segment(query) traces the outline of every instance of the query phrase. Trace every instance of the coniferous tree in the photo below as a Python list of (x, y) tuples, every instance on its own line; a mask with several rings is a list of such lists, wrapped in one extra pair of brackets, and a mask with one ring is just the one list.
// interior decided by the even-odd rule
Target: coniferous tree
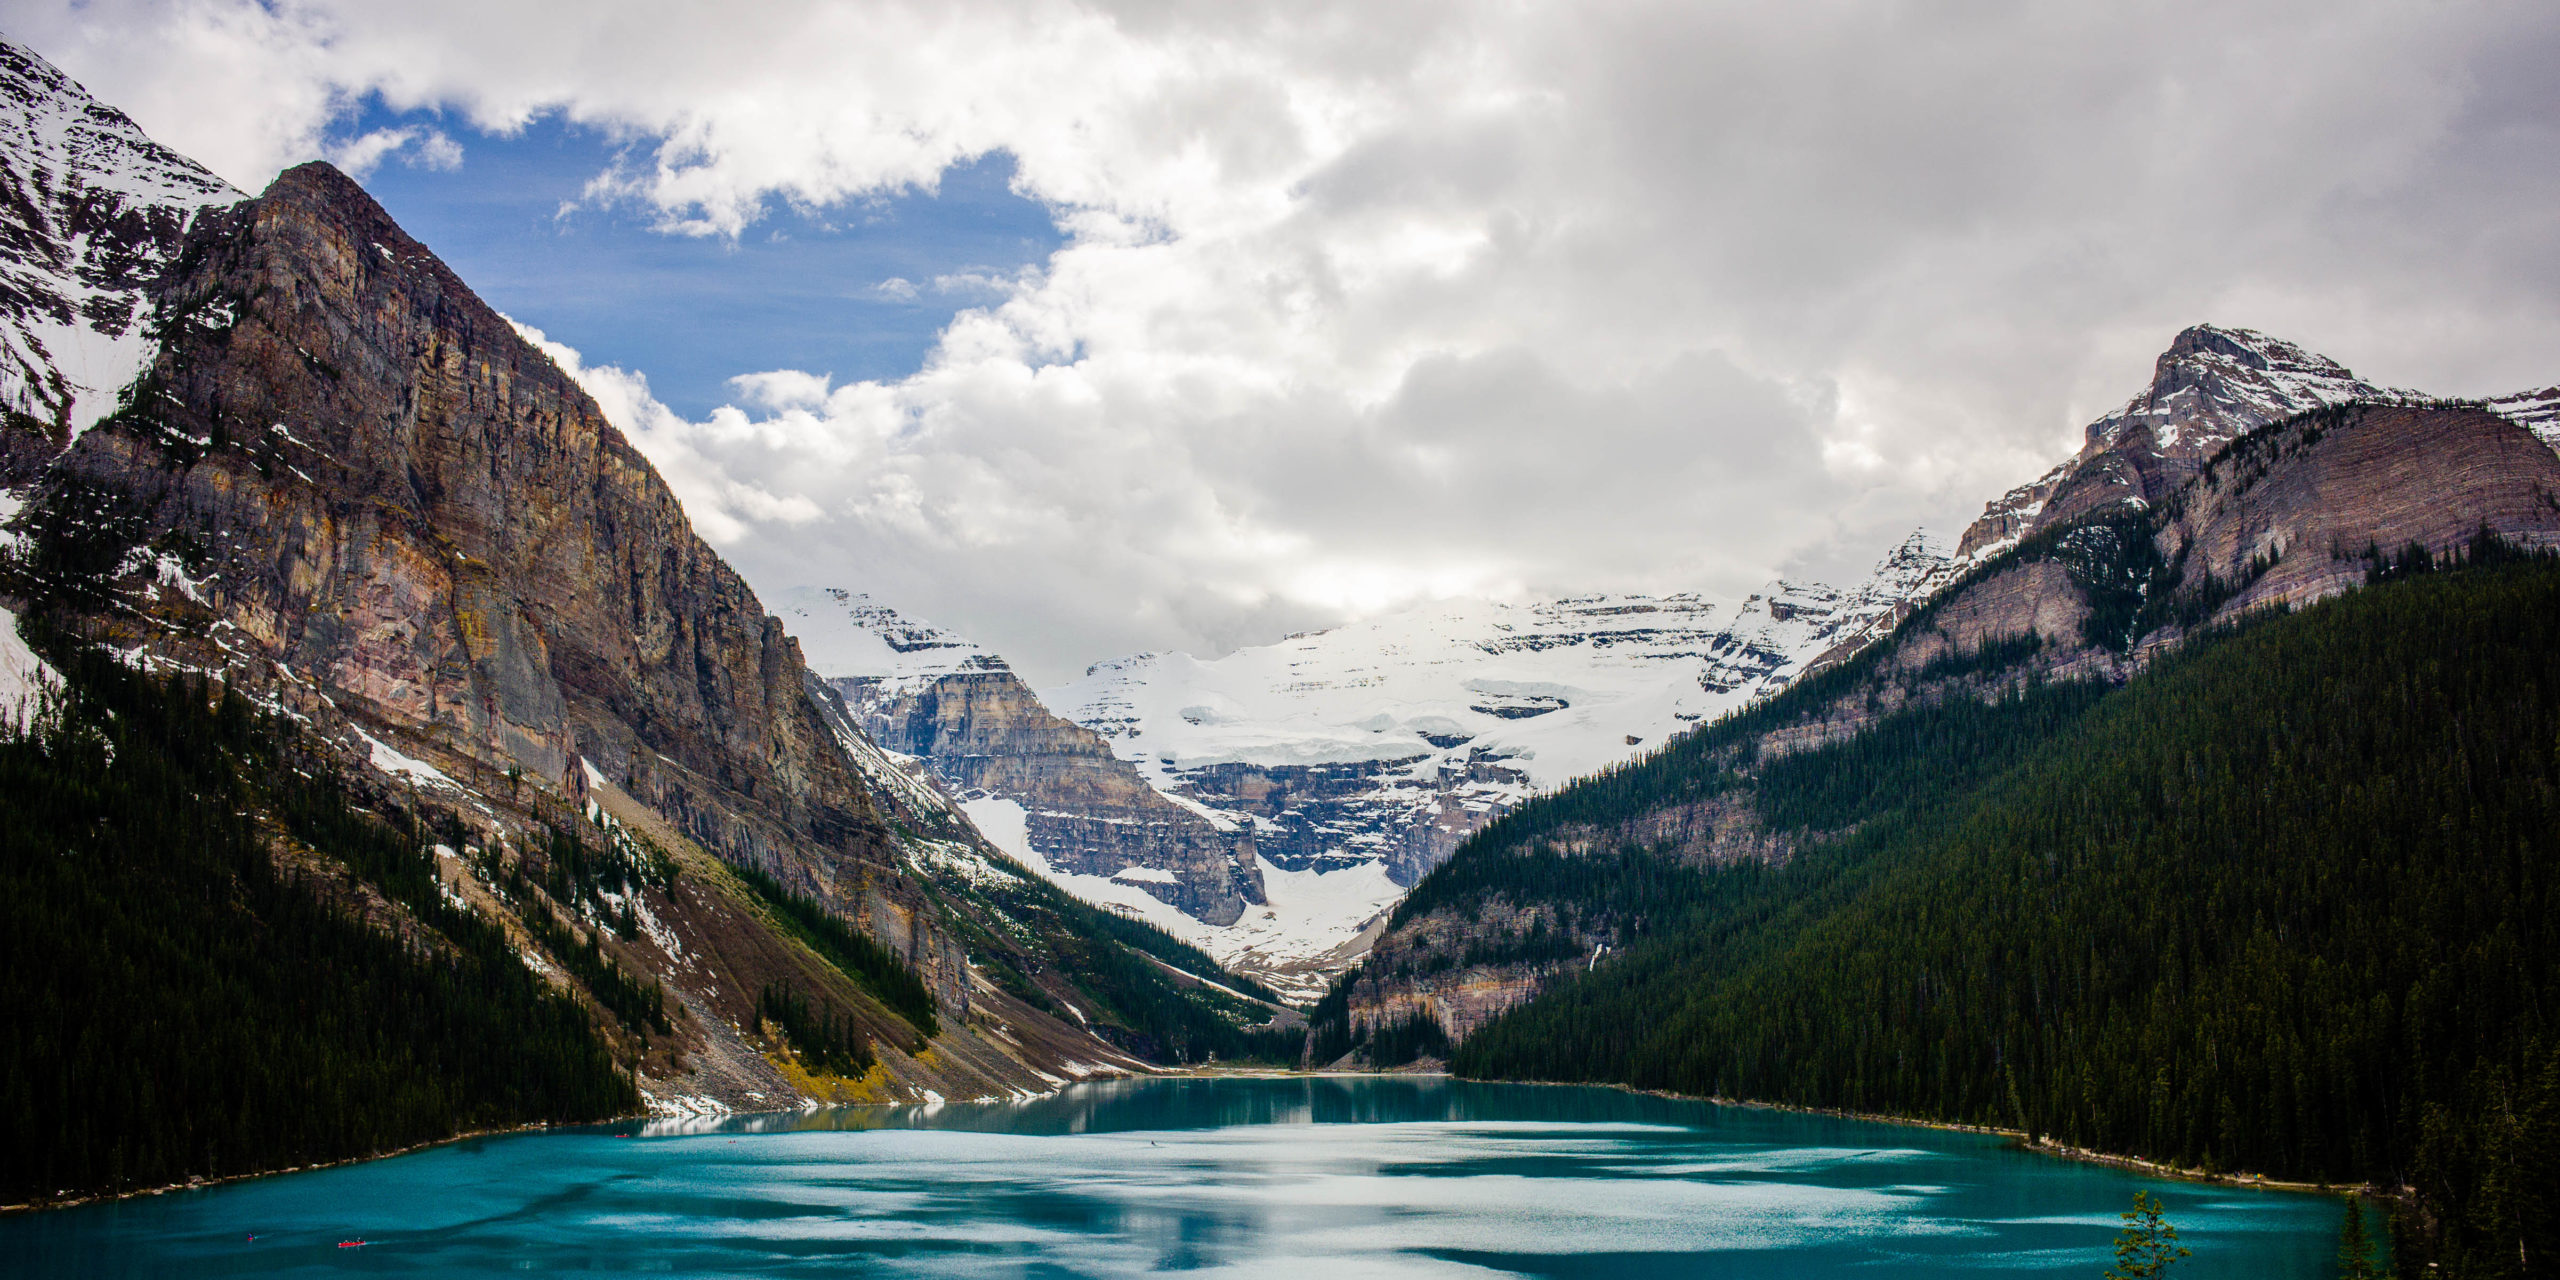
[(2105, 1274), (2107, 1280), (2154, 1280), (2166, 1274), (2172, 1262), (2191, 1256), (2189, 1250), (2179, 1245), (2177, 1231), (2165, 1218), (2159, 1201), (2148, 1193), (2136, 1191), (2133, 1208), (2120, 1215), (2125, 1225), (2115, 1240), (2116, 1262)]
[(2372, 1247), (2359, 1201), (2350, 1195), (2341, 1229), (2338, 1253), (2340, 1280), (2385, 1280), (2387, 1273), (2376, 1265), (2372, 1256)]

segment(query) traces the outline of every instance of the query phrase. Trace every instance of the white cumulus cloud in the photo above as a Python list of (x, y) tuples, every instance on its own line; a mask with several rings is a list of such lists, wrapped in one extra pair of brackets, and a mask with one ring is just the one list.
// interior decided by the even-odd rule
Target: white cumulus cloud
[(1950, 526), (2072, 446), (2076, 427), (2135, 390), (2173, 332), (2198, 320), (2265, 328), (2341, 358), (2375, 381), (2460, 393), (2499, 392), (2560, 377), (2559, 11), (2539, 3), (1812, 3), (1303, 3), (1170, 6), (1127, 0), (702, 6), (670, 0), (382, 6), (350, 0), (57, 0), (21, 5), (10, 32), (238, 183), (327, 150), (362, 94), (502, 132), (551, 111), (631, 143), (582, 198), (642, 207), (670, 234), (741, 236), (776, 207), (829, 208), (932, 187), (952, 163), (1003, 151), (1020, 192), (1054, 210), (1065, 245), (1025, 274), (846, 284), (890, 299), (935, 294), (968, 303), (912, 377), (839, 385), (819, 371), (738, 370), (735, 405), (689, 422), (648, 397), (641, 371), (581, 370), (602, 403), (669, 476), (702, 530), (762, 585), (852, 584), (979, 636), (1047, 677), (1133, 647), (1218, 648), (1420, 595), (1645, 586), (1739, 592), (1784, 569), (1835, 573), (1867, 561), (1913, 522)]

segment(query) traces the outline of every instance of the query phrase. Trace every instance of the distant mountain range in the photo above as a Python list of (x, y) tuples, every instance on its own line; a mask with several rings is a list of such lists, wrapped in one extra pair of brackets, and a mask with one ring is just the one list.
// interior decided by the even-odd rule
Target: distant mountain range
[(1085, 898), (1133, 911), (1282, 990), (1311, 995), (1362, 950), (1364, 930), (1466, 837), (1529, 796), (1619, 761), (1768, 692), (1894, 620), (1951, 562), (1915, 534), (1854, 591), (1780, 582), (1730, 608), (1690, 596), (1602, 595), (1520, 605), (1448, 600), (1203, 661), (1184, 654), (1150, 654), (1095, 664), (1080, 681), (1035, 696), (995, 654), (850, 590), (801, 589), (778, 598), (781, 615), (818, 670), (884, 748), (916, 758), (994, 840)]
[[(2254, 331), (2198, 326), (2176, 336), (2143, 393), (2088, 426), (2080, 454), (1989, 504), (1950, 553), (1915, 533), (1852, 589), (1780, 581), (1734, 605), (1691, 596), (1597, 595), (1528, 603), (1446, 600), (1205, 660), (1175, 652), (1097, 662), (1080, 680), (1035, 694), (979, 645), (847, 590), (792, 592), (784, 619), (879, 742), (924, 763), (995, 840), (1088, 900), (1119, 904), (1285, 990), (1307, 995), (1361, 954), (1387, 909), (1466, 838), (1529, 797), (1655, 750), (1675, 735), (1764, 697), (1881, 639), (1941, 587), (2039, 530), (2111, 507), (2161, 502), (2237, 436), (2305, 410), (2359, 401), (2424, 399), (2363, 381), (2334, 361)], [(2488, 409), (2551, 437), (2560, 430), (2560, 388), (2500, 397)]]

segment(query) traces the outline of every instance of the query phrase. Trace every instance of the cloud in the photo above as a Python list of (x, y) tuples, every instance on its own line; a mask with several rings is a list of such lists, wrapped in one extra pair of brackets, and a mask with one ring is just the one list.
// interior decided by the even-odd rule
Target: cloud
[(354, 177), (365, 178), (386, 158), (396, 158), (410, 167), (447, 171), (458, 170), (464, 160), (462, 147), (443, 131), (413, 127), (376, 129), (364, 134), (326, 144), (325, 158)]
[(1054, 210), (1067, 244), (1021, 277), (881, 282), (878, 295), (977, 289), (913, 377), (848, 384), (789, 370), (742, 376), (736, 406), (686, 422), (619, 369), (582, 374), (752, 581), (856, 584), (987, 640), (1046, 677), (1133, 647), (1215, 648), (1437, 592), (1645, 586), (1743, 591), (1775, 572), (1854, 570), (1915, 522), (1950, 526), (2075, 444), (2077, 426), (2133, 392), (2172, 333), (2200, 319), (2278, 331), (2390, 384), (2487, 394), (2560, 377), (2560, 88), (2560, 13), (2541, 3), (1751, 4), (1732, 3), (1159, 5), (1128, 0), (701, 7), (664, 0), (416, 6), (203, 0), (22, 5), (12, 32), (238, 183), (322, 152), (364, 94), (502, 132), (548, 110), (629, 143), (586, 198), (631, 203), (672, 233), (740, 237), (775, 209), (843, 207), (932, 186), (951, 163), (1002, 150), (1021, 192)]

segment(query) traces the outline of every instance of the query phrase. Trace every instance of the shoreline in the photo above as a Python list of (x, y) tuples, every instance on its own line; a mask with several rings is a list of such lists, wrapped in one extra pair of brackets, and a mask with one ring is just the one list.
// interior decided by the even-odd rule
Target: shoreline
[[(830, 1102), (808, 1099), (805, 1105), (702, 1113), (665, 1113), (644, 1109), (589, 1121), (539, 1122), (472, 1130), (389, 1150), (300, 1165), (259, 1170), (113, 1192), (93, 1192), (63, 1199), (0, 1204), (0, 1216), (49, 1212), (148, 1196), (209, 1189), (240, 1182), (386, 1160), (441, 1146), (482, 1138), (522, 1135), (554, 1130), (686, 1119), (721, 1121), (759, 1116), (803, 1114), (814, 1110), (834, 1108), (891, 1108), (926, 1105), (908, 1102)], [(1187, 1072), (1172, 1070), (1142, 1073), (1114, 1069), (1110, 1074), (1062, 1082), (1031, 1098), (1050, 1097), (1076, 1085), (1110, 1080), (1179, 1077)], [(1025, 1101), (1018, 1096), (963, 1100), (967, 1102)]]
[(1221, 1069), (1212, 1067), (1169, 1070), (1155, 1073), (1158, 1078), (1216, 1078), (1431, 1077), (1475, 1083), (1609, 1089), (1645, 1097), (1872, 1123), (2007, 1138), (2016, 1149), (2054, 1158), (2113, 1167), (2164, 1179), (2249, 1189), (2343, 1196), (2354, 1195), (2395, 1202), (2402, 1197), (2370, 1183), (2349, 1185), (2289, 1180), (2248, 1172), (2211, 1173), (2122, 1154), (2077, 1147), (2013, 1128), (1932, 1120), (1892, 1114), (1806, 1106), (1711, 1095), (1696, 1095), (1613, 1083), (1534, 1080), (1470, 1080), (1442, 1070), (1341, 1070), (1295, 1071), (1267, 1068)]
[[(1650, 1097), (1880, 1124), (2005, 1137), (2017, 1149), (2054, 1158), (2120, 1168), (2163, 1179), (2251, 1189), (2343, 1196), (2354, 1195), (2396, 1201), (2398, 1196), (2369, 1184), (2345, 1185), (2287, 1180), (2246, 1172), (2212, 1173), (2121, 1154), (2071, 1146), (2043, 1136), (2012, 1128), (1929, 1120), (1914, 1117), (1713, 1096), (1702, 1096), (1616, 1084), (1598, 1086)], [(1572, 1082), (1534, 1081), (1486, 1081), (1490, 1083), (1567, 1084)]]
[(296, 1173), (309, 1172), (398, 1157), (428, 1149), (481, 1138), (526, 1134), (554, 1129), (616, 1124), (649, 1117), (645, 1111), (590, 1121), (564, 1122), (540, 1122), (467, 1131), (390, 1150), (300, 1165), (253, 1171), (121, 1191), (90, 1193), (65, 1199), (0, 1204), (0, 1215), (48, 1212), (142, 1197), (215, 1188), (229, 1184)]

